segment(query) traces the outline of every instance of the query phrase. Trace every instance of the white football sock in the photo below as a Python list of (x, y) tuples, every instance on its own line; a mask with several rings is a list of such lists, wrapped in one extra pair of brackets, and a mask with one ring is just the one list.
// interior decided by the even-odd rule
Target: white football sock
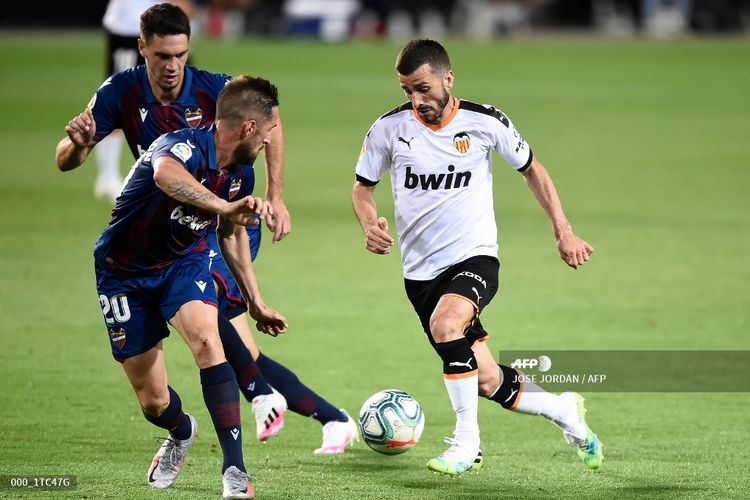
[(476, 454), (479, 449), (479, 429), (477, 417), (478, 403), (478, 375), (476, 371), (465, 374), (460, 374), (461, 378), (455, 375), (444, 375), (444, 382), (450, 398), (453, 409), (456, 415), (455, 439), (465, 445), (469, 453)]
[(121, 132), (117, 131), (110, 134), (98, 143), (95, 149), (98, 173), (98, 178), (103, 180), (116, 179), (121, 179), (120, 168), (120, 159), (123, 140)]
[(535, 384), (531, 382), (525, 381), (521, 389), (514, 411), (521, 413), (535, 415), (541, 415), (550, 420), (559, 420), (561, 413), (561, 407), (558, 395), (551, 393), (545, 391)]

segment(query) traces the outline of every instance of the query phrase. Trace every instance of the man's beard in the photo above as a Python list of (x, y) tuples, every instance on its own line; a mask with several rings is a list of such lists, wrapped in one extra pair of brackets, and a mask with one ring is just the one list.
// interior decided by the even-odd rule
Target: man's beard
[(249, 141), (247, 142), (241, 142), (234, 151), (234, 159), (235, 163), (242, 163), (246, 165), (252, 165), (258, 157), (258, 153), (260, 153), (260, 150), (256, 151), (252, 151), (254, 149)]
[(443, 91), (443, 95), (441, 101), (438, 105), (437, 109), (435, 111), (435, 117), (431, 120), (425, 120), (428, 124), (436, 125), (441, 122), (443, 112), (445, 108), (450, 100), (450, 95), (446, 89), (444, 85), (442, 89)]
[(234, 163), (240, 163), (250, 165), (254, 163), (257, 158), (259, 152), (254, 152), (246, 145), (241, 144), (234, 150)]

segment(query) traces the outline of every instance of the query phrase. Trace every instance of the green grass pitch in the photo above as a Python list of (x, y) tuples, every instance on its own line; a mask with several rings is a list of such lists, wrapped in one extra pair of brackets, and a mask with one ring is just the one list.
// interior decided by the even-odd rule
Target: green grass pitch
[[(379, 456), (360, 443), (342, 456), (320, 457), (311, 454), (322, 438), (318, 423), (292, 414), (282, 434), (264, 446), (255, 441), (249, 405), (243, 404), (245, 456), (259, 498), (461, 499), (466, 498), (746, 498), (750, 488), (748, 394), (588, 394), (589, 422), (605, 444), (605, 465), (595, 473), (585, 469), (554, 427), (538, 418), (510, 414), (483, 400), (479, 406), (486, 466), (480, 474), (452, 480), (428, 474), (424, 464), (443, 449), (442, 437), (452, 431), (452, 416), (436, 355), (432, 352), (403, 293), (398, 254), (382, 257), (367, 253), (349, 202), (355, 161), (364, 135), (376, 117), (404, 101), (393, 68), (398, 45), (360, 43), (337, 45), (249, 41), (223, 42), (195, 41), (194, 60), (207, 70), (262, 74), (279, 85), (287, 139), (286, 199), (293, 215), (293, 234), (279, 245), (264, 244), (256, 267), (266, 301), (287, 315), (292, 328), (283, 338), (260, 338), (264, 351), (296, 370), (303, 381), (355, 415), (365, 398), (380, 389), (394, 387), (408, 391), (422, 403), (427, 419), (422, 441), (414, 451), (398, 457)], [(485, 44), (447, 43), (457, 77), (456, 96), (497, 105), (509, 114), (553, 176), (575, 230), (597, 248), (592, 261), (579, 271), (570, 270), (558, 259), (548, 223), (519, 176), (497, 160), (495, 188), (501, 247), (501, 292), (483, 316), (494, 349), (750, 349), (750, 195), (750, 46), (747, 41), (623, 42), (541, 40)], [(102, 78), (103, 38), (93, 35), (5, 35), (0, 36), (0, 148), (1, 154), (0, 211), (0, 475), (76, 474), (78, 489), (67, 492), (0, 491), (0, 497), (47, 498), (217, 498), (220, 494), (220, 451), (201, 398), (198, 375), (188, 350), (175, 334), (165, 344), (171, 384), (180, 391), (185, 408), (198, 417), (202, 431), (179, 481), (167, 491), (150, 491), (144, 477), (161, 432), (145, 422), (119, 366), (111, 358), (94, 287), (91, 246), (108, 220), (109, 206), (93, 201), (94, 160), (68, 175), (56, 172), (53, 150), (66, 122), (83, 108)], [(393, 223), (389, 188), (386, 181), (377, 192), (381, 212)]]

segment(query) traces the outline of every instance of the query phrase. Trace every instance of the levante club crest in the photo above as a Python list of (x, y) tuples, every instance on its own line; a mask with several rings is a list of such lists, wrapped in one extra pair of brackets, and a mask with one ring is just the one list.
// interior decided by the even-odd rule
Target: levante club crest
[(231, 199), (235, 197), (239, 191), (241, 187), (241, 179), (235, 179), (231, 182), (228, 194), (229, 198)]
[(113, 328), (109, 330), (109, 334), (113, 344), (119, 349), (123, 348), (126, 342), (127, 333), (124, 328), (115, 329)]
[(194, 128), (199, 126), (202, 120), (203, 115), (201, 108), (197, 107), (192, 107), (194, 108), (189, 108), (185, 110), (184, 116), (187, 123), (190, 127)]
[(461, 153), (465, 153), (469, 150), (471, 142), (468, 134), (464, 132), (460, 132), (455, 135), (453, 139), (454, 147)]

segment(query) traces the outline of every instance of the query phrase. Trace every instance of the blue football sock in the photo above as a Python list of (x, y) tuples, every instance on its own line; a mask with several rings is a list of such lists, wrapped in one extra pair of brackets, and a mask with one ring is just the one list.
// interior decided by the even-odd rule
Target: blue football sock
[(235, 374), (238, 386), (244, 397), (250, 402), (257, 396), (272, 393), (272, 390), (252, 356), (250, 352), (243, 342), (237, 331), (229, 320), (221, 314), (218, 314), (218, 327), (226, 358)]
[(200, 376), (204, 400), (213, 422), (223, 453), (223, 462), (222, 473), (231, 466), (235, 466), (242, 471), (246, 472), (243, 459), (239, 394), (234, 373), (228, 363), (224, 363), (200, 370)]
[(313, 417), (322, 424), (332, 421), (347, 421), (347, 417), (339, 410), (302, 383), (294, 373), (284, 366), (261, 353), (256, 362), (268, 382), (286, 398), (289, 409), (301, 415)]
[(183, 440), (190, 437), (192, 430), (190, 420), (186, 414), (182, 411), (181, 400), (178, 394), (168, 385), (170, 400), (166, 409), (158, 416), (149, 415), (144, 409), (142, 409), (144, 417), (151, 423), (170, 432), (170, 435), (176, 439)]

